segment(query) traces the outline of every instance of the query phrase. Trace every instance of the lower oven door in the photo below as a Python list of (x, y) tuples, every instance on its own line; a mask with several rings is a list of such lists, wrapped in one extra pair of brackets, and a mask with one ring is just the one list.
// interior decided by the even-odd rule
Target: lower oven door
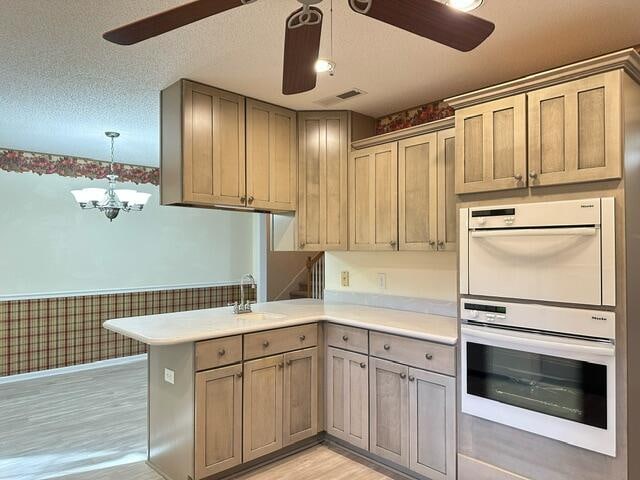
[(615, 346), (608, 343), (464, 324), (462, 328), (461, 344), (462, 366), (462, 412), (612, 456), (616, 456), (615, 413)]

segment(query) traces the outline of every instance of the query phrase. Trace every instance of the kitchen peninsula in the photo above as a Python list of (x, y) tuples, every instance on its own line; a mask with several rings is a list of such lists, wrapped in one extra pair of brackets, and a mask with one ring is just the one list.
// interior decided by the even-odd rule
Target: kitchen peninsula
[(456, 479), (455, 366), (457, 335), (457, 319), (443, 316), (306, 299), (256, 304), (252, 313), (234, 314), (231, 307), (109, 320), (103, 326), (149, 345), (149, 464), (170, 480), (218, 478), (279, 458), (327, 439), (416, 478)]

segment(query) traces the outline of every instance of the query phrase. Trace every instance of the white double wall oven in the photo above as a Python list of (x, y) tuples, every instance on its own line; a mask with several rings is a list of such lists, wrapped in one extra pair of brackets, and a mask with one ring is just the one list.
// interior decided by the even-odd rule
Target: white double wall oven
[(616, 456), (615, 415), (615, 297), (615, 222), (613, 197), (460, 209), (461, 370), (462, 412), (612, 456)]

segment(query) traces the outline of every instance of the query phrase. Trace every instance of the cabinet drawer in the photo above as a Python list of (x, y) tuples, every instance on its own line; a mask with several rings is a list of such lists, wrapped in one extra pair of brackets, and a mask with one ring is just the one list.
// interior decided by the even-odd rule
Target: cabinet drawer
[(196, 359), (196, 370), (200, 371), (240, 362), (242, 359), (242, 337), (238, 335), (230, 337), (220, 338), (204, 341), (197, 342), (195, 347)]
[(327, 345), (366, 354), (368, 353), (368, 334), (367, 330), (358, 328), (332, 324), (328, 324), (326, 330)]
[(244, 340), (244, 360), (276, 354), (293, 350), (316, 346), (317, 342), (317, 324), (307, 324), (298, 326), (260, 332), (245, 335)]
[(443, 345), (421, 340), (375, 332), (370, 332), (370, 355), (387, 359), (419, 368), (442, 373), (451, 376), (455, 376), (455, 347)]

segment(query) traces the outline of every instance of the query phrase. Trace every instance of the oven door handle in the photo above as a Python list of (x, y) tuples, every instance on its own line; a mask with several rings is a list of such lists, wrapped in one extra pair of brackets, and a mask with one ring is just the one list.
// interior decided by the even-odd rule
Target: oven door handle
[(519, 346), (524, 347), (541, 347), (569, 353), (573, 353), (602, 356), (615, 356), (615, 346), (611, 344), (594, 341), (560, 337), (524, 332), (508, 331), (508, 333), (502, 333), (491, 327), (481, 327), (470, 325), (462, 325), (461, 329), (463, 336), (473, 337), (482, 340), (492, 340), (506, 343), (515, 347)]
[(573, 228), (557, 228), (535, 229), (523, 229), (515, 228), (495, 230), (475, 230), (471, 232), (471, 237), (476, 238), (507, 237), (536, 236), (595, 236), (597, 232), (597, 227), (575, 227)]

